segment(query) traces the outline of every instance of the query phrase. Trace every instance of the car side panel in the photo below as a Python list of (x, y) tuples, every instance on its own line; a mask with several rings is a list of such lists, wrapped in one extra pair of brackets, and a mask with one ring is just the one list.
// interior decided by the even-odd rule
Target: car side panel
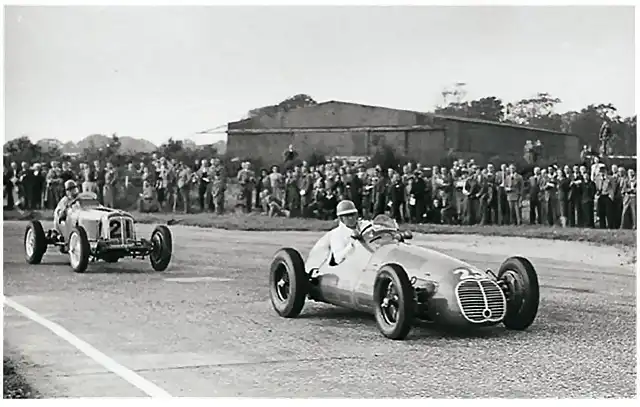
[(329, 266), (327, 261), (319, 268), (317, 279), (317, 284), (313, 289), (314, 296), (319, 300), (335, 305), (350, 308), (356, 308), (356, 301), (354, 297), (354, 289), (362, 277), (363, 271), (368, 264), (374, 252), (359, 242), (356, 242), (354, 251), (350, 253), (342, 263), (336, 266)]

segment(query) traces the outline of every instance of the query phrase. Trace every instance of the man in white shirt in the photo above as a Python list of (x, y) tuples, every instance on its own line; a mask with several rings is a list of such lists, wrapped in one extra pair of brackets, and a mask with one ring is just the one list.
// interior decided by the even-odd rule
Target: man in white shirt
[(354, 240), (360, 238), (360, 230), (370, 222), (358, 219), (358, 212), (354, 203), (349, 200), (343, 200), (338, 203), (336, 210), (339, 222), (339, 225), (330, 232), (329, 239), (331, 253), (336, 265), (344, 261), (346, 257), (354, 248)]
[(66, 194), (59, 202), (54, 211), (54, 226), (56, 230), (60, 233), (62, 233), (61, 225), (60, 224), (65, 221), (67, 217), (67, 213), (71, 206), (71, 204), (79, 194), (78, 187), (74, 180), (67, 180), (64, 184)]

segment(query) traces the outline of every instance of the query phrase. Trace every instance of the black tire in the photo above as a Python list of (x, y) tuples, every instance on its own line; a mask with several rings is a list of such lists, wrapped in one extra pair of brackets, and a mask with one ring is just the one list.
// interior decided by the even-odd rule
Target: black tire
[(270, 267), (269, 285), (270, 289), (270, 297), (273, 308), (280, 316), (287, 318), (295, 318), (300, 314), (304, 306), (309, 287), (309, 278), (305, 271), (304, 262), (300, 254), (297, 250), (290, 248), (283, 248), (276, 253)]
[[(43, 257), (47, 250), (48, 244), (47, 244), (45, 232), (40, 221), (36, 220), (32, 220), (26, 227), (23, 242), (25, 249), (25, 259), (28, 264), (40, 264)], [(33, 239), (32, 244), (31, 254), (27, 253), (27, 238)]]
[(507, 308), (505, 317), (503, 323), (507, 329), (518, 330), (525, 330), (533, 323), (536, 317), (539, 305), (539, 284), (537, 274), (534, 267), (528, 259), (521, 257), (510, 257), (503, 262), (498, 272), (498, 280), (505, 284), (508, 288), (507, 293)]
[[(76, 226), (69, 236), (69, 246), (70, 264), (73, 270), (77, 273), (84, 273), (87, 269), (89, 263), (90, 253), (90, 246), (86, 230), (81, 226)], [(71, 247), (71, 244), (74, 240), (74, 235), (77, 235), (79, 241), (77, 247)], [(74, 250), (78, 250), (78, 262), (74, 265), (73, 257), (75, 254)]]
[(155, 246), (149, 256), (152, 267), (155, 271), (165, 271), (169, 265), (172, 257), (172, 235), (170, 229), (165, 225), (158, 225), (152, 233), (151, 240)]
[[(377, 325), (380, 331), (385, 337), (396, 340), (401, 340), (406, 338), (412, 327), (414, 320), (415, 306), (414, 293), (409, 279), (403, 268), (397, 265), (385, 265), (379, 270), (374, 283), (374, 291), (373, 295), (374, 303), (374, 312)], [(382, 304), (387, 296), (388, 282), (393, 283), (396, 299), (391, 301), (385, 308)], [(390, 304), (396, 309), (395, 318), (389, 314)]]

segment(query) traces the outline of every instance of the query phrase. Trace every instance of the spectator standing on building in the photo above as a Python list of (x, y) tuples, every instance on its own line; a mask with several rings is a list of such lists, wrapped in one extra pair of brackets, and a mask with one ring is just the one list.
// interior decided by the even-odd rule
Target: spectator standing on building
[(533, 165), (536, 161), (536, 154), (534, 148), (534, 146), (531, 140), (526, 140), (524, 147), (524, 158), (527, 163), (527, 164)]
[(286, 170), (291, 169), (293, 168), (298, 157), (298, 153), (297, 152), (294, 148), (292, 144), (290, 144), (287, 149), (283, 153), (283, 159), (284, 169)]
[(609, 153), (609, 143), (612, 137), (612, 131), (609, 123), (605, 120), (603, 122), (599, 131), (600, 151), (601, 156), (606, 157)]
[(593, 155), (592, 150), (588, 145), (583, 145), (583, 147), (580, 153), (580, 158), (581, 164), (587, 166), (588, 168), (591, 164), (592, 159)]

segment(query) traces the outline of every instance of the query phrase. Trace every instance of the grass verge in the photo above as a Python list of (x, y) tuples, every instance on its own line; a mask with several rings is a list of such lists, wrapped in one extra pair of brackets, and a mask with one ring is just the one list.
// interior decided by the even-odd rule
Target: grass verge
[(13, 360), (7, 357), (3, 357), (3, 399), (29, 399), (40, 398), (40, 396), (25, 380), (20, 374)]
[[(478, 225), (470, 226), (437, 225), (427, 224), (423, 225), (405, 224), (400, 226), (418, 233), (437, 234), (461, 234), (533, 238), (556, 240), (589, 242), (596, 244), (632, 248), (636, 246), (637, 239), (636, 230), (614, 230), (567, 228), (540, 226), (482, 226)], [(165, 223), (171, 225), (176, 224), (191, 226), (229, 230), (254, 231), (328, 231), (336, 225), (336, 221), (326, 221), (314, 219), (290, 218), (273, 218), (256, 213), (248, 214), (234, 214), (216, 215), (208, 213), (184, 214), (160, 213), (148, 214), (150, 213), (132, 213), (138, 223), (156, 224)], [(52, 212), (48, 211), (40, 212), (36, 211), (21, 214), (16, 211), (4, 211), (4, 220), (52, 220)]]

